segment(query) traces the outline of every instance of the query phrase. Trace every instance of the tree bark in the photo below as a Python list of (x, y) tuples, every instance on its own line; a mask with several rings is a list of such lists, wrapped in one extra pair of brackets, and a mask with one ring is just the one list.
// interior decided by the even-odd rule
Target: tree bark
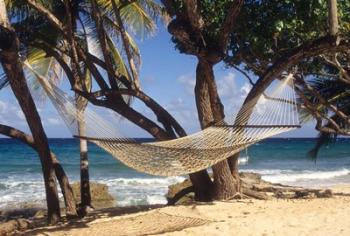
[(48, 213), (48, 224), (56, 224), (60, 219), (60, 213), (59, 202), (55, 177), (55, 173), (47, 138), (42, 125), (40, 117), (38, 113), (34, 102), (27, 86), (25, 77), (19, 55), (19, 41), (15, 33), (8, 20), (4, 1), (0, 0), (0, 32), (1, 38), (7, 43), (0, 46), (0, 59), (4, 70), (10, 83), (10, 85), (14, 93), (23, 112), (38, 148), (38, 152), (40, 159), (44, 178)]
[[(219, 98), (215, 81), (214, 79), (213, 64), (200, 57), (197, 65), (195, 93), (197, 108), (202, 129), (203, 129), (211, 125), (224, 119), (224, 114), (223, 107)], [(230, 198), (240, 192), (240, 181), (238, 172), (238, 168), (235, 170), (237, 173), (231, 173), (227, 160), (225, 160), (216, 164), (212, 167), (214, 180), (213, 187), (213, 198), (219, 200)], [(211, 185), (205, 186), (207, 189)]]
[(59, 183), (64, 200), (66, 208), (66, 217), (69, 218), (76, 218), (78, 215), (76, 206), (76, 202), (74, 196), (73, 191), (69, 182), (68, 176), (66, 174), (63, 168), (56, 158), (56, 156), (52, 153), (51, 152), (51, 156), (53, 163), (54, 167), (56, 176)]
[[(51, 158), (54, 165), (55, 173), (60, 185), (61, 190), (63, 195), (66, 207), (66, 214), (68, 218), (77, 216), (76, 206), (74, 197), (72, 189), (69, 183), (69, 180), (64, 170), (57, 159), (54, 153), (51, 153)], [(11, 138), (16, 139), (29, 146), (37, 152), (38, 150), (33, 138), (33, 137), (28, 135), (23, 132), (12, 127), (0, 124), (0, 133)]]
[[(80, 150), (80, 177), (81, 207), (85, 216), (86, 212), (86, 207), (91, 207), (90, 181), (89, 180), (89, 170), (88, 151), (88, 147), (87, 140), (81, 139), (79, 140)], [(84, 98), (78, 95), (76, 95), (77, 99), (76, 100), (77, 104), (78, 112), (84, 113), (87, 105), (87, 100)], [(79, 135), (82, 136), (86, 136), (86, 130), (85, 121), (83, 120), (79, 120), (78, 123), (78, 127)]]
[(337, 0), (328, 0), (328, 11), (329, 29), (329, 34), (332, 36), (336, 36), (338, 33), (339, 26), (338, 21), (337, 4)]
[(189, 174), (190, 179), (192, 183), (196, 201), (204, 202), (208, 202), (213, 200), (213, 196), (212, 191), (214, 187), (213, 182), (212, 182), (208, 173), (206, 170), (202, 170), (191, 174)]

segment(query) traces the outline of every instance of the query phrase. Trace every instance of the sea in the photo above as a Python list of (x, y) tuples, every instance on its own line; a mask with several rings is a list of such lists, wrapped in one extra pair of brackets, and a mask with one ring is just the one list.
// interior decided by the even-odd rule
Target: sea
[[(307, 153), (315, 144), (315, 139), (307, 138), (270, 138), (254, 145), (242, 152), (240, 170), (246, 172), (255, 172), (261, 174), (263, 179), (272, 182), (298, 186), (317, 187), (328, 187), (339, 184), (350, 184), (350, 139), (340, 138), (321, 149), (316, 161), (307, 157)], [(92, 181), (106, 184), (111, 194), (116, 200), (117, 206), (123, 206), (153, 204), (166, 204), (165, 196), (168, 186), (184, 180), (187, 176), (167, 177), (158, 177), (141, 173), (129, 168), (95, 145), (89, 143), (90, 177)], [(15, 140), (3, 138), (0, 142), (0, 209), (24, 205), (29, 202), (33, 202), (44, 205), (44, 186), (39, 158), (35, 152), (25, 145)], [(79, 148), (78, 141), (74, 139), (49, 139), (50, 146), (65, 169), (71, 182), (79, 181)]]

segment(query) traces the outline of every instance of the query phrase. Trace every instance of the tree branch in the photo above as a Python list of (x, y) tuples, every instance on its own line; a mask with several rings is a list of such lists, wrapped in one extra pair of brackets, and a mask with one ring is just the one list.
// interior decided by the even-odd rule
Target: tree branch
[(38, 2), (34, 0), (25, 0), (27, 3), (35, 9), (42, 15), (53, 25), (65, 35), (66, 34), (64, 28), (64, 26), (58, 18), (53, 14), (44, 6)]
[(201, 34), (203, 25), (204, 25), (204, 22), (200, 13), (200, 10), (198, 5), (197, 0), (185, 0), (183, 1), (186, 9), (186, 15), (188, 19), (190, 24), (194, 31)]
[(229, 39), (230, 33), (231, 32), (234, 25), (236, 19), (239, 14), (241, 8), (244, 2), (244, 0), (234, 0), (231, 4), (229, 8), (224, 22), (220, 30), (218, 41), (219, 48), (220, 48), (222, 52), (224, 52)]

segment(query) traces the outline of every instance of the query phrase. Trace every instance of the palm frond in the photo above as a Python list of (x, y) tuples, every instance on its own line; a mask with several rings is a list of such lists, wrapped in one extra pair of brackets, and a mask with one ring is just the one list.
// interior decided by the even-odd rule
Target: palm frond
[(119, 74), (124, 75), (130, 82), (131, 78), (130, 74), (125, 64), (125, 60), (122, 57), (118, 49), (114, 44), (112, 40), (108, 35), (107, 38), (107, 42), (110, 49), (113, 60)]
[(123, 21), (127, 27), (127, 29), (141, 39), (143, 39), (149, 36), (153, 36), (155, 33), (157, 29), (155, 22), (153, 20), (147, 13), (140, 3), (136, 2), (130, 4), (125, 7), (122, 8), (120, 14), (122, 18)]
[(26, 56), (26, 61), (30, 66), (30, 70), (29, 67), (26, 67), (26, 76), (32, 92), (36, 98), (43, 102), (46, 100), (46, 94), (43, 90), (41, 86), (36, 79), (37, 75), (40, 75), (50, 80), (55, 84), (57, 84), (62, 81), (63, 75), (63, 71), (58, 62), (52, 57), (47, 57), (46, 53), (42, 50), (35, 48), (30, 48)]
[(322, 132), (320, 132), (316, 141), (316, 143), (314, 147), (307, 153), (307, 157), (309, 157), (310, 158), (316, 162), (317, 160), (318, 154), (322, 146), (328, 145), (328, 144), (336, 139), (336, 135)]

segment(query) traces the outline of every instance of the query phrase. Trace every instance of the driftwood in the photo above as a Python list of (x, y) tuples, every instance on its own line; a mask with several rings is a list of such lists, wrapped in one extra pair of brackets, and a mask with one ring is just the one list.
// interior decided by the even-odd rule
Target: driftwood
[[(333, 195), (332, 191), (328, 189), (314, 189), (298, 187), (289, 186), (280, 184), (275, 184), (265, 181), (261, 179), (261, 175), (253, 173), (240, 173), (241, 183), (241, 192), (240, 197), (243, 198), (266, 200), (274, 198), (284, 199), (317, 198), (325, 198), (332, 197)], [(191, 183), (187, 178), (185, 181), (169, 186), (167, 197), (169, 205), (180, 204), (186, 204), (190, 203), (194, 201), (193, 193), (189, 193), (192, 188)], [(233, 196), (232, 198), (237, 198), (237, 196)]]

